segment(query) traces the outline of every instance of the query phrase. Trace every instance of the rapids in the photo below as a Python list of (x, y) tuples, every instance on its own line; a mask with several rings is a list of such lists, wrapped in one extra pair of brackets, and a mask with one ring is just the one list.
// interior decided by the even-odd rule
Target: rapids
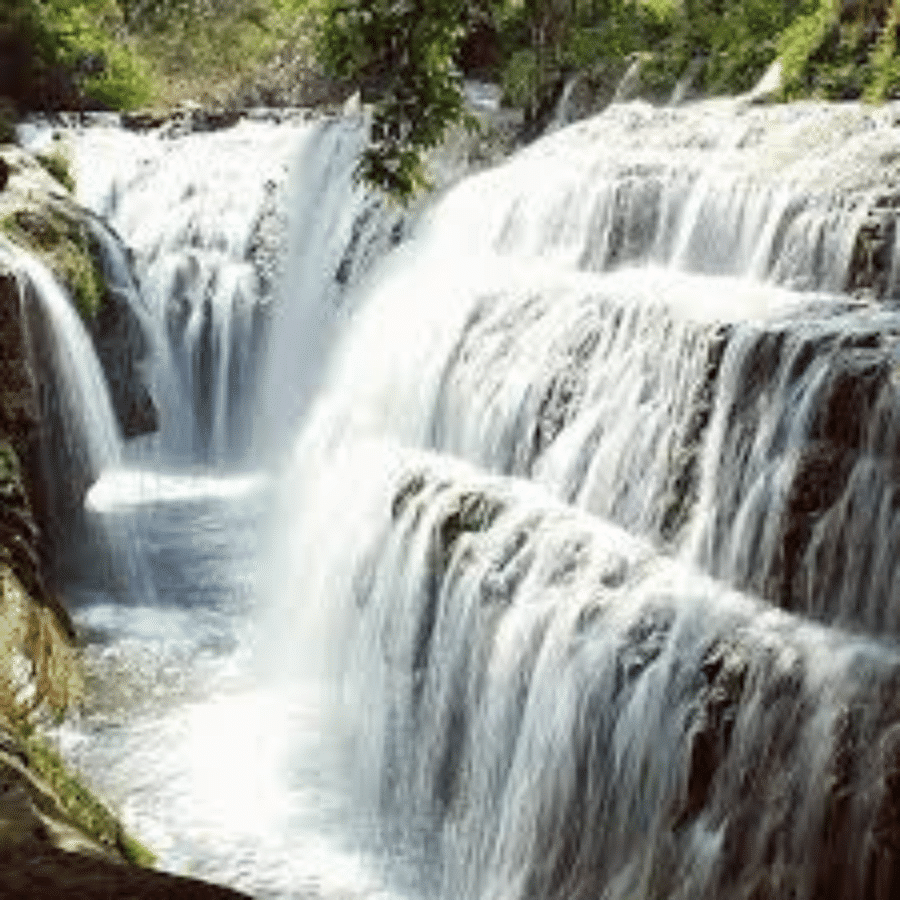
[(741, 99), (658, 109), (632, 102), (552, 133), (493, 168), (464, 178), (409, 215), (358, 188), (351, 177), (365, 127), (359, 116), (256, 115), (220, 133), (126, 132), (108, 120), (71, 128), (82, 200), (112, 224), (128, 248), (141, 293), (134, 296), (155, 348), (151, 379), (162, 422), (156, 438), (129, 442), (87, 495), (88, 512), (130, 539), (147, 570), (147, 587), (124, 600), (83, 584), (71, 585), (97, 689), (81, 717), (59, 729), (60, 747), (173, 869), (225, 881), (264, 899), (629, 900), (893, 897), (900, 889), (900, 569), (900, 311), (900, 107), (815, 104), (763, 106)]

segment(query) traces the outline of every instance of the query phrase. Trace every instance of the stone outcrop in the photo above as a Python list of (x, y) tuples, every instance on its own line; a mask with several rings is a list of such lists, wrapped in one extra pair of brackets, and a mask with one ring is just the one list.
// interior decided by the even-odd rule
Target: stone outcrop
[(107, 226), (77, 204), (63, 184), (49, 173), (57, 172), (62, 180), (66, 180), (63, 150), (58, 150), (44, 157), (43, 165), (22, 149), (3, 145), (0, 149), (0, 167), (6, 167), (6, 185), (0, 189), (0, 230), (13, 240), (41, 257), (70, 289), (94, 343), (110, 387), (111, 397), (124, 436), (131, 437), (155, 430), (157, 422), (155, 409), (140, 367), (149, 353), (149, 344), (141, 324), (127, 300), (134, 287), (124, 259), (125, 252)]

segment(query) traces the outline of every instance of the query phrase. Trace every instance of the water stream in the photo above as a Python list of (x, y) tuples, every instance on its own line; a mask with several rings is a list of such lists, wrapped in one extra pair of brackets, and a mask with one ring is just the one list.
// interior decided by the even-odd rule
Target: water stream
[(627, 103), (540, 140), (498, 167), (464, 179), (410, 219), (356, 187), (351, 176), (364, 125), (357, 117), (256, 116), (220, 133), (129, 132), (104, 123), (74, 130), (83, 200), (112, 223), (130, 249), (155, 347), (152, 379), (162, 424), (154, 439), (131, 442), (91, 489), (87, 508), (131, 537), (153, 584), (125, 602), (100, 591), (72, 591), (97, 689), (80, 718), (59, 731), (60, 746), (173, 870), (208, 876), (267, 899), (628, 900), (892, 897), (899, 889), (900, 635), (900, 463), (900, 255), (900, 108), (806, 103), (769, 108), (738, 99), (663, 109)]

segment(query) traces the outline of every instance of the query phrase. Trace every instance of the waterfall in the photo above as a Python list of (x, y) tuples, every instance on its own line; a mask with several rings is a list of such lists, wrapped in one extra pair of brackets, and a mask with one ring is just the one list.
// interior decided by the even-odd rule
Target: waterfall
[[(108, 219), (129, 246), (141, 294), (134, 302), (155, 341), (153, 380), (155, 396), (165, 398), (155, 452), (171, 463), (246, 466), (254, 451), (285, 434), (304, 409), (337, 321), (346, 314), (341, 299), (403, 230), (402, 216), (389, 210), (385, 201), (356, 187), (351, 174), (364, 134), (362, 119), (311, 119), (299, 112), (282, 122), (267, 115), (212, 134), (171, 134), (163, 128), (143, 137), (110, 125), (85, 128), (74, 134), (80, 200)], [(308, 335), (307, 351), (299, 355), (296, 334)]]
[[(892, 856), (882, 848), (891, 823), (899, 598), (896, 576), (897, 335), (895, 237), (896, 109), (807, 105), (770, 108), (719, 102), (662, 110), (631, 103), (546, 138), (451, 192), (371, 280), (294, 452), (277, 566), (283, 574), (272, 622), (325, 648), (311, 655), (341, 690), (364, 797), (383, 814), (387, 847), (421, 846), (431, 870), (429, 896), (478, 898), (887, 897), (896, 887)], [(285, 666), (296, 675), (311, 664), (308, 653)]]
[[(154, 385), (163, 410), (157, 457), (94, 488), (95, 507), (137, 517), (153, 561), (158, 598), (148, 618), (104, 603), (83, 612), (83, 624), (113, 638), (95, 653), (99, 682), (139, 698), (129, 710), (96, 708), (69, 750), (158, 841), (166, 867), (225, 878), (263, 898), (399, 897), (403, 900), (629, 900), (892, 897), (900, 890), (896, 774), (900, 751), (900, 581), (897, 577), (900, 311), (898, 106), (808, 103), (766, 107), (741, 98), (658, 109), (632, 102), (553, 133), (405, 215), (357, 187), (351, 176), (365, 124), (358, 116), (253, 118), (217, 134), (125, 133), (106, 124), (76, 134), (84, 199), (113, 222), (129, 246), (156, 343)], [(250, 816), (247, 783), (267, 801)], [(265, 466), (263, 477), (234, 477), (231, 469)]]
[(83, 506), (90, 486), (122, 466), (122, 440), (106, 379), (91, 339), (72, 302), (54, 276), (39, 259), (5, 242), (0, 248), (19, 277), (21, 312), (29, 364), (35, 374), (41, 420), (40, 449), (42, 482), (34, 488), (40, 498), (46, 536), (56, 551), (55, 576), (63, 582), (101, 588), (124, 598), (147, 591), (146, 573), (133, 535), (127, 525), (99, 519)]
[(292, 634), (321, 635), (324, 627), (341, 655), (325, 662), (343, 681), (367, 788), (390, 821), (392, 846), (422, 839), (437, 846), (442, 898), (744, 897), (751, 888), (773, 896), (866, 897), (887, 873), (879, 828), (895, 801), (886, 780), (896, 761), (898, 654), (892, 649), (800, 620), (722, 586), (655, 552), (651, 545), (516, 482), (489, 478), (443, 456), (426, 456), (386, 446), (360, 445), (334, 459), (306, 494), (324, 506), (293, 540), (316, 545), (294, 584), (303, 602), (278, 611)]
[[(106, 381), (90, 339), (72, 303), (49, 270), (33, 256), (7, 245), (13, 266), (25, 279), (25, 313), (31, 329), (40, 333), (31, 335), (33, 353), (50, 363), (39, 368), (43, 377), (54, 380), (52, 386), (47, 383), (43, 403), (53, 403), (60, 417), (58, 435), (64, 448), (63, 455), (56, 463), (68, 463), (62, 474), (68, 478), (95, 480), (102, 472), (118, 465), (121, 458), (121, 439), (113, 411)], [(36, 317), (29, 309), (29, 302), (37, 305), (39, 311)]]

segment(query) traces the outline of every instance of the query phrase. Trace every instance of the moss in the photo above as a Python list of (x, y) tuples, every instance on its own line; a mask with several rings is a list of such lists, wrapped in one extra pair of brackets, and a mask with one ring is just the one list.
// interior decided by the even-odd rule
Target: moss
[(83, 319), (89, 321), (94, 319), (102, 307), (106, 291), (104, 275), (93, 238), (85, 225), (55, 209), (46, 207), (39, 209), (19, 209), (0, 221), (0, 229), (14, 241), (38, 254), (67, 286)]
[(0, 439), (0, 501), (20, 497), (23, 492), (22, 470), (18, 455), (12, 445), (4, 439)]
[(36, 155), (37, 160), (46, 171), (59, 183), (69, 191), (74, 193), (76, 186), (70, 159), (58, 145), (50, 152)]
[(29, 735), (21, 735), (29, 767), (53, 788), (58, 797), (65, 812), (80, 829), (103, 845), (116, 849), (129, 861), (137, 865), (150, 866), (156, 861), (154, 855), (134, 838), (125, 833), (121, 825), (113, 815), (68, 768), (57, 752), (50, 747), (41, 737), (33, 733)]
[(14, 107), (11, 102), (0, 95), (0, 144), (11, 144), (16, 143), (17, 138), (15, 126), (17, 116)]

